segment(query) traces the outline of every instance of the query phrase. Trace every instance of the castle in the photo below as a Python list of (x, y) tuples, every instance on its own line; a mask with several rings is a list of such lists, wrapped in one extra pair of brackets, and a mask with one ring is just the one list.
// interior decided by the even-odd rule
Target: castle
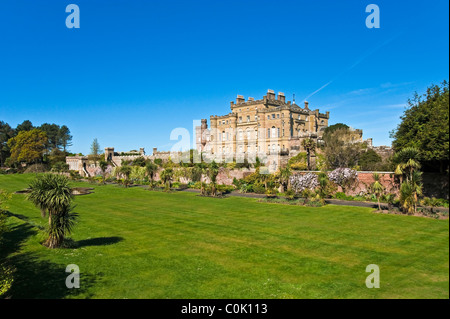
[[(306, 150), (302, 143), (305, 139), (312, 139), (316, 144), (320, 144), (325, 130), (328, 126), (330, 112), (320, 113), (318, 109), (310, 109), (309, 103), (305, 101), (303, 107), (286, 100), (284, 93), (279, 92), (276, 96), (274, 90), (268, 90), (266, 95), (262, 99), (256, 100), (250, 96), (246, 102), (242, 95), (237, 95), (236, 101), (230, 101), (231, 113), (222, 116), (210, 115), (210, 128), (208, 128), (207, 119), (202, 119), (200, 126), (195, 127), (196, 150), (201, 153), (203, 159), (211, 161), (222, 162), (255, 163), (257, 158), (272, 171), (285, 166), (290, 158)], [(160, 152), (154, 147), (152, 155), (146, 155), (142, 147), (139, 152), (118, 153), (112, 148), (105, 148), (105, 159), (114, 166), (121, 166), (122, 160), (131, 161), (139, 157), (153, 160), (157, 158), (164, 160), (173, 159), (182, 154), (178, 152)], [(84, 176), (90, 176), (94, 173), (88, 171), (96, 168), (86, 156), (66, 157), (66, 162), (72, 170), (77, 170)], [(351, 143), (363, 142), (361, 129), (350, 129), (353, 133)], [(369, 148), (378, 149), (372, 146), (372, 138), (365, 141)], [(312, 162), (316, 156), (312, 153)]]
[[(251, 163), (256, 157), (268, 161), (270, 165), (278, 166), (286, 163), (289, 158), (303, 151), (302, 141), (306, 139), (312, 139), (316, 142), (320, 142), (326, 127), (328, 128), (329, 112), (320, 113), (318, 109), (310, 110), (308, 102), (304, 102), (304, 108), (286, 100), (284, 93), (279, 92), (276, 96), (274, 90), (268, 90), (266, 95), (261, 100), (256, 100), (250, 96), (246, 102), (242, 95), (238, 95), (235, 102), (230, 102), (231, 113), (221, 116), (210, 116), (210, 129), (205, 118), (201, 120), (201, 126), (196, 126), (196, 150), (219, 162), (232, 160), (241, 161), (246, 158)], [(362, 142), (362, 131), (360, 137)]]

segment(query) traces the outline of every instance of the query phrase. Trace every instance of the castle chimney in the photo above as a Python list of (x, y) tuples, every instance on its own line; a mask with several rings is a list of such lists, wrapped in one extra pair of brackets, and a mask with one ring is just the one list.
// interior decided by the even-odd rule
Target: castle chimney
[(282, 102), (285, 103), (285, 96), (283, 92), (279, 92), (277, 98), (277, 100)]
[(304, 103), (305, 107), (305, 109), (310, 109), (308, 108), (309, 102), (305, 101)]
[(248, 100), (249, 101), (254, 101), (254, 98), (253, 97), (249, 97)]
[(243, 96), (241, 95), (237, 95), (236, 102), (236, 104), (239, 104), (245, 102), (245, 100)]
[(157, 152), (157, 148), (155, 146), (153, 149), (153, 154), (154, 156)]
[(273, 90), (269, 89), (267, 92), (267, 99), (270, 100), (275, 100), (275, 94)]
[(140, 148), (140, 152), (139, 152), (141, 156), (145, 155), (145, 151), (144, 148)]

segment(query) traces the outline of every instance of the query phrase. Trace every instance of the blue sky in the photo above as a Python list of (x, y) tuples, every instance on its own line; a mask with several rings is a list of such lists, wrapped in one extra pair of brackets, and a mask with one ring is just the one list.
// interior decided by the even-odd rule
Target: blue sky
[[(263, 1), (170, 1), (27, 0), (0, 0), (0, 119), (14, 126), (28, 118), (36, 126), (46, 122), (68, 125), (73, 135), (73, 145), (69, 150), (86, 154), (93, 139), (97, 137), (101, 146), (123, 151), (145, 147), (148, 154), (154, 146), (167, 151), (176, 141), (169, 140), (173, 128), (182, 127), (192, 130), (193, 120), (230, 113), (229, 103), (238, 94), (259, 99), (270, 89), (284, 92), (290, 101), (295, 93), (297, 105), (307, 98), (311, 108), (330, 112), (330, 124), (341, 122), (364, 130), (364, 138), (373, 137), (375, 145), (390, 145), (389, 132), (396, 127), (407, 101), (415, 91), (422, 93), (432, 83), (437, 84), (448, 77), (449, 67), (448, 0), (422, 1)], [(380, 29), (368, 29), (365, 24), (366, 16), (365, 8), (372, 2), (380, 7)], [(66, 29), (66, 5), (76, 3), (80, 9), (80, 29)]]

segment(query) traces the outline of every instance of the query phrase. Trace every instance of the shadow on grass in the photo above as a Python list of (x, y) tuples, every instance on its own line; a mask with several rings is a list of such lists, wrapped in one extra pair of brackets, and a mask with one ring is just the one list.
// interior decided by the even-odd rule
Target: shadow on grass
[(122, 237), (112, 236), (114, 237), (102, 237), (80, 240), (74, 243), (77, 248), (81, 247), (94, 246), (99, 246), (110, 245), (118, 243), (124, 240)]
[(80, 277), (80, 289), (71, 289), (67, 288), (65, 282), (70, 273), (66, 273), (66, 265), (57, 264), (41, 258), (38, 253), (30, 252), (20, 252), (28, 238), (37, 234), (36, 228), (29, 224), (24, 223), (10, 228), (10, 230), (4, 234), (2, 246), (0, 250), (0, 262), (5, 262), (7, 266), (13, 270), (13, 282), (11, 288), (1, 298), (22, 299), (29, 299), (33, 298), (42, 299), (57, 299), (80, 296), (86, 298), (90, 298), (90, 288), (99, 280), (101, 280), (101, 275), (94, 276), (81, 270)]

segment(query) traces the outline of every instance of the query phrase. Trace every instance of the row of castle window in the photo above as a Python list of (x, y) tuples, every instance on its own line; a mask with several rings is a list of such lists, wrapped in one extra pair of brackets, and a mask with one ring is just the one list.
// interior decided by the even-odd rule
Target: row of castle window
[[(272, 148), (269, 143), (267, 146), (267, 148), (268, 150), (274, 153), (276, 153), (280, 151), (280, 145), (272, 144)], [(218, 148), (218, 152), (220, 153), (225, 152), (229, 154), (232, 152), (232, 148), (228, 146), (229, 147), (223, 147), (223, 149), (220, 145)], [(252, 146), (248, 146), (247, 151), (251, 153), (252, 152), (256, 150), (256, 145)], [(239, 153), (243, 153), (243, 147), (241, 144), (238, 149), (239, 149)], [(258, 146), (258, 152), (261, 152), (261, 146)], [(285, 146), (283, 144), (282, 148), (283, 152), (285, 150)]]
[[(280, 114), (276, 114), (274, 113), (270, 115), (267, 115), (267, 119), (270, 120), (271, 118), (274, 119), (278, 119), (280, 118)], [(231, 119), (230, 121), (226, 120), (222, 120), (222, 125), (226, 125), (231, 124)], [(246, 119), (246, 121), (247, 123), (251, 121), (251, 116), (247, 116)], [(254, 117), (255, 122), (256, 121), (260, 120), (260, 117), (256, 115)], [(241, 115), (238, 119), (238, 123), (242, 123), (242, 117)], [(305, 117), (305, 121), (308, 121), (308, 117), (306, 115)], [(301, 120), (301, 115), (298, 115), (298, 119)], [(283, 112), (281, 115), (281, 118), (285, 117), (284, 116)], [(290, 116), (291, 119), (293, 117), (291, 113)], [(322, 121), (322, 125), (324, 123), (323, 119)]]
[[(268, 128), (267, 131), (267, 138), (277, 138), (281, 137), (280, 132), (282, 133), (282, 137), (283, 135), (284, 137), (285, 133), (284, 127), (281, 131), (280, 128), (272, 127), (273, 128)], [(226, 132), (224, 131), (221, 133), (219, 133), (219, 142), (220, 140), (224, 141), (227, 141), (231, 139), (232, 135), (230, 132)], [(252, 130), (248, 129), (246, 131), (247, 139), (251, 139), (252, 137), (251, 131)], [(238, 139), (241, 140), (243, 139), (243, 135), (244, 131), (240, 130), (238, 132)], [(258, 130), (254, 130), (255, 138), (258, 138)]]

